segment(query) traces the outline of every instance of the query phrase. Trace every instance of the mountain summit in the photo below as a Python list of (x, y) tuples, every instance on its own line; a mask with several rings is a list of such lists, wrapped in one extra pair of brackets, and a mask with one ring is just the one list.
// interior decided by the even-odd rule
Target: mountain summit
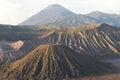
[(22, 25), (40, 25), (38, 24), (43, 25), (50, 24), (55, 22), (56, 20), (61, 19), (65, 17), (76, 15), (76, 14), (69, 10), (57, 4), (52, 4), (54, 5), (49, 5), (49, 6), (38, 13), (30, 18), (19, 24)]

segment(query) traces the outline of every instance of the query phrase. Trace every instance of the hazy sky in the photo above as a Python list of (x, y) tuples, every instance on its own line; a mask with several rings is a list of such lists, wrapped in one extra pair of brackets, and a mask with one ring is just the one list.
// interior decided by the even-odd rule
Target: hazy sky
[(0, 24), (11, 24), (15, 25), (23, 21), (33, 15), (37, 13), (41, 10), (49, 5), (54, 4), (59, 4), (72, 11), (76, 13), (86, 14), (93, 11), (100, 11), (108, 13), (113, 13), (120, 14), (120, 0), (0, 0)]

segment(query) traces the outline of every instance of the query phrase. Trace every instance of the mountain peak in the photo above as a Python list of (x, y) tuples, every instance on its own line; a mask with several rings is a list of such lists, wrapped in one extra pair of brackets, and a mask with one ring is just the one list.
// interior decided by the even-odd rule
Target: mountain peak
[(112, 30), (116, 31), (120, 30), (120, 28), (113, 26), (110, 25), (105, 23), (103, 23), (99, 25), (98, 28), (100, 30), (108, 31)]
[(41, 49), (39, 48), (44, 48), (49, 49), (47, 48), (52, 48), (53, 51), (54, 49), (55, 48), (59, 48), (57, 49), (61, 48), (65, 47), (63, 48), (68, 47), (64, 45), (52, 44), (44, 44), (42, 45), (41, 45), (37, 48)]
[(57, 20), (67, 17), (76, 15), (76, 14), (69, 10), (65, 8), (58, 4), (52, 4), (54, 5), (50, 5), (35, 15), (21, 23), (20, 25), (43, 25), (50, 24), (56, 22), (56, 20)]
[(49, 5), (49, 7), (63, 7), (61, 5), (57, 4), (51, 4), (53, 5)]
[(58, 4), (51, 4), (53, 5), (49, 5), (49, 6), (45, 8), (47, 9), (51, 9), (52, 8), (53, 9), (58, 8), (56, 9), (60, 9), (64, 8), (65, 9), (64, 7)]
[(92, 16), (99, 17), (105, 15), (107, 15), (107, 13), (105, 13), (98, 11), (94, 11), (90, 13), (89, 12), (88, 16)]
[(98, 11), (94, 11), (90, 13), (94, 13), (105, 14), (102, 12)]

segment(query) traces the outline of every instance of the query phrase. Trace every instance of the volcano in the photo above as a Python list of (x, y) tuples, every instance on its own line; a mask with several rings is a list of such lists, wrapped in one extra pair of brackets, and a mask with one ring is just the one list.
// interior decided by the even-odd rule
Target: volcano
[(63, 45), (48, 44), (46, 45), (42, 45), (38, 46), (38, 47), (28, 54), (23, 58), (15, 62), (7, 64), (4, 65), (4, 68), (1, 68), (4, 74), (4, 76), (6, 76), (11, 79), (13, 78), (17, 80), (52, 80), (60, 80), (68, 78), (76, 78), (93, 75), (101, 74), (105, 72), (109, 72), (110, 64), (108, 68), (108, 64), (103, 63), (96, 60), (95, 60), (89, 56), (88, 55), (84, 55), (75, 51), (68, 47)]
[(49, 25), (56, 22), (58, 19), (63, 19), (63, 18), (76, 15), (76, 14), (69, 10), (65, 8), (60, 5), (56, 4), (52, 4), (54, 5), (50, 5), (41, 11), (37, 13), (37, 14), (33, 16), (21, 23), (19, 24), (22, 25)]

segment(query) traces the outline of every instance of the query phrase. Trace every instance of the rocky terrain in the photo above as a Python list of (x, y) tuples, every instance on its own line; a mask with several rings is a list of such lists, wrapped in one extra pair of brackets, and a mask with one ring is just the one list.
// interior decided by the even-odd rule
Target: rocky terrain
[[(108, 79), (115, 80), (119, 79), (119, 68), (120, 67), (115, 65), (117, 64), (119, 65), (119, 61), (115, 60), (120, 58), (120, 29), (119, 27), (111, 26), (107, 24), (103, 23), (105, 24), (95, 24), (80, 26), (63, 26), (65, 27), (57, 26), (19, 26), (1, 25), (0, 28), (1, 28), (0, 35), (0, 61), (1, 59), (0, 66), (0, 73), (1, 77), (0, 78), (16, 80), (29, 80), (50, 79), (50, 80), (57, 79), (73, 79), (94, 80), (110, 80)], [(14, 33), (14, 36), (10, 36), (13, 35)]]
[[(31, 52), (21, 59), (16, 61), (15, 62), (6, 64), (2, 66), (1, 71), (2, 71), (1, 75), (3, 74), (4, 77), (9, 77), (7, 78), (13, 79), (11, 78), (18, 80), (40, 80), (47, 80), (45, 79), (51, 80), (55, 79), (56, 80), (61, 80), (67, 78), (73, 79), (74, 78), (81, 78), (81, 77), (97, 75), (108, 74), (115, 71), (114, 67), (109, 64), (100, 62), (97, 60), (95, 60), (89, 56), (85, 55), (81, 53), (76, 52), (70, 48), (66, 46), (62, 45), (58, 45), (48, 44), (46, 45), (41, 45), (39, 46)], [(112, 69), (114, 70), (111, 70)]]
[[(42, 35), (36, 40), (26, 41), (22, 49), (26, 48), (30, 45), (31, 45), (31, 49), (30, 47), (27, 49), (25, 50), (29, 52), (30, 51), (36, 47), (41, 44), (51, 43), (56, 44), (63, 44), (68, 46), (79, 52), (86, 52), (86, 54), (94, 57), (95, 58), (101, 59), (106, 58), (106, 59), (108, 58), (113, 59), (111, 58), (116, 58), (118, 57), (119, 59), (120, 51), (120, 35), (119, 37), (120, 33), (120, 29), (116, 27), (105, 24), (100, 24), (102, 25), (94, 25), (82, 26), (71, 28), (73, 27), (65, 28), (54, 28), (56, 29), (47, 28), (49, 29), (44, 31), (48, 34), (44, 35)], [(49, 32), (47, 31), (50, 30)]]

